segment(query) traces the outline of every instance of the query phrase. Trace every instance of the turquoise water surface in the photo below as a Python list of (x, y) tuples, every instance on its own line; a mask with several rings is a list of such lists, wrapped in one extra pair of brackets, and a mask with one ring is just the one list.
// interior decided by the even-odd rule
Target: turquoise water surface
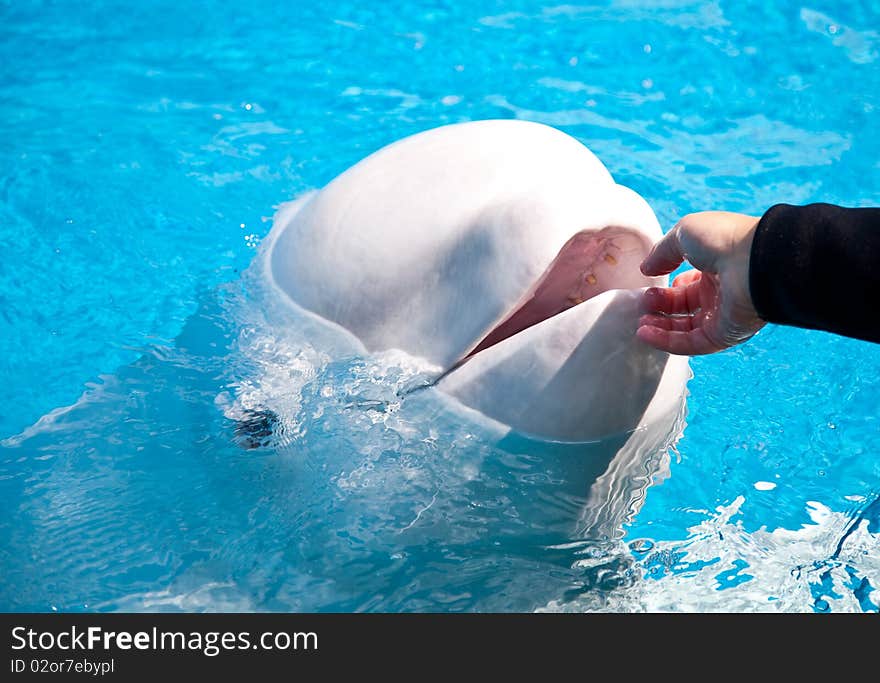
[[(338, 354), (267, 303), (251, 268), (276, 206), (326, 182), (369, 153), (394, 140), (442, 124), (488, 118), (521, 118), (557, 126), (592, 148), (618, 181), (646, 197), (666, 230), (689, 211), (720, 209), (759, 214), (776, 202), (880, 206), (880, 3), (619, 0), (572, 6), (549, 2), (377, 3), (49, 2), (0, 0), (0, 378), (7, 389), (0, 420), (0, 610), (619, 611), (879, 611), (880, 600), (880, 346), (812, 331), (769, 326), (743, 347), (694, 360), (684, 433), (673, 452), (654, 453), (625, 525), (607, 538), (579, 538), (557, 519), (569, 503), (555, 493), (555, 458), (537, 446), (503, 450), (474, 424), (432, 415), (428, 399), (400, 401), (395, 389), (412, 378), (395, 360)], [(244, 449), (237, 415), (269, 404), (283, 419), (261, 448)]]

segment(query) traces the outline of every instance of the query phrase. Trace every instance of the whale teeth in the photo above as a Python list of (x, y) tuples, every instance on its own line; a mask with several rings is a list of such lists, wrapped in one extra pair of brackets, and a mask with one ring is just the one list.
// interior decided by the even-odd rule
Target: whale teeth
[(578, 296), (571, 296), (567, 297), (568, 301), (574, 305), (577, 305), (583, 303), (584, 299)]
[(605, 262), (611, 265), (615, 265), (617, 264), (617, 260), (614, 256), (610, 254), (606, 254), (604, 257)]
[(594, 274), (591, 273), (587, 275), (585, 279), (587, 283), (591, 285), (595, 285), (597, 283), (597, 279)]

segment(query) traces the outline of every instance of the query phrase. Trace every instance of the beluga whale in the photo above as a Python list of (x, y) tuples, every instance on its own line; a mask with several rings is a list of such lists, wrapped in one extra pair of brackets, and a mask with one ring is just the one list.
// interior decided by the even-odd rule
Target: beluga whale
[(273, 286), (293, 305), (353, 338), (366, 354), (396, 349), (423, 360), (436, 370), (433, 389), (469, 416), (487, 422), (503, 433), (549, 442), (581, 444), (612, 440), (614, 456), (629, 440), (644, 445), (649, 428), (666, 438), (670, 423), (680, 417), (690, 371), (687, 358), (655, 350), (636, 338), (640, 296), (645, 287), (667, 285), (667, 277), (644, 277), (638, 265), (663, 233), (651, 208), (636, 192), (615, 182), (607, 168), (583, 143), (554, 127), (522, 120), (485, 120), (443, 126), (407, 137), (376, 151), (309, 196), (283, 206), (277, 213), (264, 252), (264, 269)]

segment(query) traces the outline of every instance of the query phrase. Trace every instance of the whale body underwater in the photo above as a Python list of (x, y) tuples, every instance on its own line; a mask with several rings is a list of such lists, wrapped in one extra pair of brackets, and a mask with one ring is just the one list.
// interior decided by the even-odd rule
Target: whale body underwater
[(640, 294), (646, 286), (665, 286), (668, 278), (642, 276), (638, 266), (662, 232), (652, 209), (637, 193), (616, 183), (604, 165), (586, 146), (564, 132), (542, 124), (511, 120), (489, 120), (443, 126), (402, 139), (368, 156), (312, 195), (280, 207), (264, 250), (266, 275), (290, 302), (353, 337), (366, 353), (398, 349), (435, 367), (435, 389), (499, 429), (546, 441), (576, 443), (594, 442), (663, 424), (680, 412), (690, 374), (688, 359), (653, 349), (636, 338)]

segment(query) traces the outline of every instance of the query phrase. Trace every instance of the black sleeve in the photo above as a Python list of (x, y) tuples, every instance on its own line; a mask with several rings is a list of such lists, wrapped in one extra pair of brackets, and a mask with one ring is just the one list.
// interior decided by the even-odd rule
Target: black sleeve
[(759, 221), (751, 247), (749, 285), (754, 306), (759, 316), (768, 322), (822, 330), (880, 343), (880, 208), (847, 208), (826, 204), (799, 206), (779, 204), (770, 208)]

